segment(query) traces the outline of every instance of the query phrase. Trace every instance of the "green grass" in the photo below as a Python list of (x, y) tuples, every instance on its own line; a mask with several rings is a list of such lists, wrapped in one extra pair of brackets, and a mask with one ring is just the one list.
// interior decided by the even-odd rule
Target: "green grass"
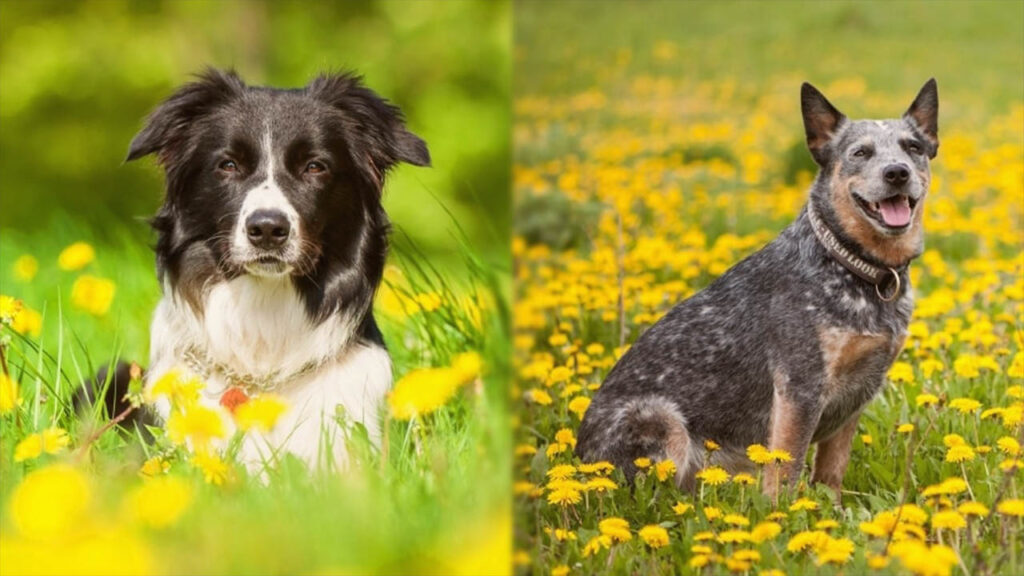
[[(83, 444), (109, 419), (104, 413), (82, 418), (72, 413), (69, 402), (79, 383), (116, 357), (147, 364), (149, 318), (159, 295), (151, 251), (126, 232), (122, 243), (96, 245), (97, 259), (80, 272), (61, 271), (55, 264), (61, 249), (75, 241), (93, 242), (92, 233), (68, 216), (58, 226), (32, 234), (4, 232), (0, 250), (0, 293), (18, 298), (44, 316), (39, 335), (21, 335), (4, 325), (1, 337), (11, 375), (21, 384), (21, 408), (0, 417), (0, 512), (4, 551), (0, 555), (0, 573), (19, 569), (7, 553), (20, 554), (26, 542), (53, 556), (35, 570), (109, 573), (138, 568), (118, 557), (136, 541), (149, 557), (148, 571), (164, 573), (314, 573), (505, 572), (509, 558), (508, 465), (509, 437), (506, 424), (507, 338), (504, 273), (489, 271), (465, 247), (455, 264), (442, 271), (416, 253), (411, 242), (391, 259), (406, 278), (395, 289), (411, 295), (428, 292), (440, 295), (445, 303), (435, 311), (400, 317), (382, 315), (381, 323), (394, 360), (396, 379), (414, 368), (446, 365), (455, 354), (475, 349), (484, 357), (485, 370), (481, 383), (466, 388), (441, 409), (411, 423), (387, 419), (384, 449), (378, 451), (355, 432), (348, 441), (354, 464), (344, 474), (312, 473), (292, 457), (271, 470), (265, 483), (229, 461), (237, 481), (211, 486), (184, 458), (172, 459), (170, 476), (183, 479), (194, 495), (183, 516), (166, 529), (152, 529), (135, 523), (126, 496), (143, 483), (138, 470), (148, 455), (161, 448), (109, 429), (88, 446)], [(92, 505), (67, 536), (43, 541), (26, 540), (19, 530), (19, 511), (11, 508), (13, 493), (28, 473), (66, 462), (83, 469), (91, 485)], [(110, 312), (96, 318), (70, 304), (70, 286), (81, 273), (112, 279), (118, 286)], [(14, 447), (28, 435), (54, 425), (70, 431), (71, 445), (58, 453), (23, 462), (13, 461)], [(39, 259), (39, 273), (30, 283), (17, 280), (11, 271), (16, 258), (27, 253)], [(61, 564), (61, 550), (81, 545), (94, 550), (90, 561), (73, 567)], [(478, 295), (486, 304), (480, 322), (473, 324), (460, 301)], [(105, 546), (97, 534), (116, 534), (124, 545)]]

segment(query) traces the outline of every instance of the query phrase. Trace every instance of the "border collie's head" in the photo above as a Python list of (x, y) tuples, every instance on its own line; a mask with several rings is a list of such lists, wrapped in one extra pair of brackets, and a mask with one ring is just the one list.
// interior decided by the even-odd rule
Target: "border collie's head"
[(425, 167), (431, 162), (425, 143), (406, 129), (400, 111), (364, 86), (358, 76), (349, 74), (321, 75), (304, 88), (288, 90), (248, 86), (233, 73), (209, 69), (196, 80), (176, 91), (149, 116), (144, 129), (132, 140), (127, 161), (155, 153), (166, 172), (166, 198), (153, 223), (159, 237), (156, 249), (160, 276), (200, 314), (203, 294), (212, 284), (245, 275), (291, 280), (302, 296), (311, 318), (322, 319), (344, 306), (368, 307), (382, 274), (386, 252), (388, 221), (380, 203), (385, 174), (399, 161)]

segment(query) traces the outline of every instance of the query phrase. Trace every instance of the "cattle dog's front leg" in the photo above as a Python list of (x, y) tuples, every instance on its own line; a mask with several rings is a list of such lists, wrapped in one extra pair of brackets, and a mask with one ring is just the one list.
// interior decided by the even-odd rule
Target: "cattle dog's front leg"
[(842, 480), (849, 462), (853, 437), (856, 431), (860, 414), (859, 410), (837, 431), (829, 438), (818, 443), (812, 481), (822, 483), (832, 488), (837, 504), (840, 500)]
[(802, 470), (809, 447), (821, 415), (821, 402), (812, 394), (802, 394), (803, 390), (795, 389), (787, 377), (775, 376), (775, 389), (770, 424), (768, 449), (773, 450), (783, 450), (793, 458), (788, 462), (781, 462), (770, 464), (766, 467), (763, 487), (766, 494), (776, 499), (781, 488), (798, 479)]

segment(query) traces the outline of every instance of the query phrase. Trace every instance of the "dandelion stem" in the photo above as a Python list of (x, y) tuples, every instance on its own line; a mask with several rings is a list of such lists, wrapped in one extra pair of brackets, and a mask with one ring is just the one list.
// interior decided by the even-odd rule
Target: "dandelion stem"
[(128, 407), (108, 422), (102, 427), (91, 435), (82, 445), (79, 450), (78, 458), (83, 457), (87, 452), (89, 447), (106, 432), (127, 418), (136, 408), (134, 405), (129, 405)]

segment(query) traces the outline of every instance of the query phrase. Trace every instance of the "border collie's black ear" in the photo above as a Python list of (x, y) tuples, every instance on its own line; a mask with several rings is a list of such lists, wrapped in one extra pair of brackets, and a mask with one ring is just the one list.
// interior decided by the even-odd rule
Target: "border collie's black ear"
[(430, 166), (430, 156), (425, 142), (407, 130), (401, 111), (363, 85), (361, 77), (347, 73), (318, 76), (306, 88), (308, 94), (342, 112), (352, 145), (353, 162), (368, 170), (373, 179), (379, 184), (384, 174), (396, 163), (403, 162), (418, 166)]
[(801, 87), (801, 105), (808, 147), (815, 160), (819, 165), (824, 166), (829, 158), (829, 143), (838, 130), (846, 121), (846, 117), (829, 102), (822, 93), (809, 83), (804, 82)]
[(902, 117), (911, 122), (916, 128), (920, 130), (929, 142), (928, 154), (931, 159), (935, 157), (939, 145), (938, 134), (938, 112), (939, 106), (937, 90), (937, 84), (934, 78), (930, 78), (923, 86), (913, 102)]
[(156, 152), (161, 163), (167, 165), (175, 156), (177, 151), (184, 142), (188, 127), (191, 122), (240, 93), (246, 87), (241, 79), (232, 71), (222, 71), (212, 68), (207, 68), (196, 81), (183, 86), (155, 109), (147, 118), (145, 127), (132, 139), (126, 161), (131, 161)]

